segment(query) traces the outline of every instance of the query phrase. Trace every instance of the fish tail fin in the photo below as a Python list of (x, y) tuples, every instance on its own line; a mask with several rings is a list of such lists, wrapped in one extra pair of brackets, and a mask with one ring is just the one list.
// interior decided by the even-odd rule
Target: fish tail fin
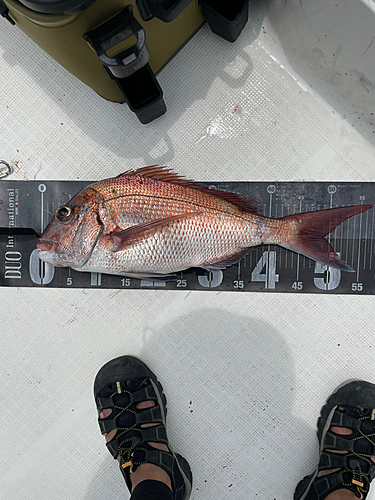
[(374, 205), (357, 205), (355, 206), (343, 207), (291, 215), (283, 218), (286, 222), (289, 222), (296, 226), (296, 230), (288, 243), (280, 245), (314, 260), (338, 269), (349, 272), (355, 272), (352, 268), (343, 261), (340, 258), (334, 251), (332, 247), (324, 237), (330, 233), (345, 220), (369, 209)]

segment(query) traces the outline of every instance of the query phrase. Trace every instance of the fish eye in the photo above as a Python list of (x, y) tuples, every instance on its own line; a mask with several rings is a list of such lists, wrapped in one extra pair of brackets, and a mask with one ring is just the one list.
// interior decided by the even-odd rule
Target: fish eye
[(55, 215), (57, 220), (62, 223), (69, 223), (72, 218), (74, 214), (74, 212), (73, 207), (69, 205), (64, 205), (66, 206), (59, 207), (56, 211)]

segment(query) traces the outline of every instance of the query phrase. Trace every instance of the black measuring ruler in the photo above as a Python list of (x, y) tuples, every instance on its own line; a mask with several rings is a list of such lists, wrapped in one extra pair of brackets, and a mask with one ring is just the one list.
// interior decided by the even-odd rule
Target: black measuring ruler
[[(36, 245), (39, 236), (52, 218), (57, 208), (66, 203), (78, 192), (92, 182), (86, 181), (23, 181), (1, 180), (0, 188), (0, 286), (33, 287), (132, 289), (166, 289), (269, 292), (355, 294), (375, 294), (375, 246), (374, 241), (375, 207), (345, 221), (327, 237), (334, 249), (356, 272), (350, 273), (341, 271), (316, 262), (276, 245), (267, 245), (256, 247), (238, 263), (224, 270), (214, 269), (210, 271), (195, 268), (178, 273), (177, 279), (170, 281), (153, 281), (96, 273), (77, 272), (69, 268), (57, 268), (39, 260)], [(259, 203), (265, 216), (278, 218), (295, 213), (361, 204), (375, 204), (375, 182), (216, 182), (203, 184), (213, 188), (242, 194), (254, 199)]]

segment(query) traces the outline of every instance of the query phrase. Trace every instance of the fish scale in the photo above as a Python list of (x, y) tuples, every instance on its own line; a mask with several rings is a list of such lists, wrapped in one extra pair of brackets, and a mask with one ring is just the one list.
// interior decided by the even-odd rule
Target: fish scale
[[(240, 251), (244, 248), (259, 243), (254, 235), (250, 235), (246, 229), (250, 220), (254, 218), (254, 214), (242, 214), (231, 204), (212, 195), (181, 186), (161, 182), (150, 179), (140, 181), (119, 178), (113, 181), (106, 181), (92, 185), (92, 190), (97, 192), (102, 199), (100, 217), (106, 232), (110, 232), (118, 228), (122, 229), (145, 222), (175, 215), (200, 211), (202, 214), (200, 218), (193, 221), (175, 223), (173, 229), (165, 227), (164, 238), (153, 236), (146, 246), (146, 255), (141, 250), (140, 245), (134, 246), (121, 252), (111, 264), (112, 252), (105, 244), (105, 237), (101, 240), (103, 244), (97, 245), (87, 263), (79, 268), (81, 271), (99, 269), (98, 262), (106, 261), (106, 269), (114, 274), (122, 274), (124, 268), (130, 273), (139, 273), (146, 272), (160, 274), (167, 274), (181, 270), (181, 266), (207, 265)], [(189, 257), (185, 256), (180, 250), (191, 242)], [(224, 237), (223, 242), (216, 237), (219, 233)], [(189, 233), (196, 235), (192, 240)], [(166, 244), (165, 239), (169, 239), (170, 245)], [(187, 238), (181, 238), (186, 231)], [(178, 245), (171, 243), (178, 239)], [(231, 214), (230, 218), (223, 214)], [(213, 210), (219, 213), (213, 215)], [(106, 254), (104, 260), (102, 254)], [(193, 255), (198, 256), (194, 260)], [(233, 217), (237, 218), (235, 223)]]
[[(122, 274), (124, 268), (130, 273), (149, 273), (166, 274), (179, 271), (182, 266), (191, 267), (201, 264), (207, 266), (230, 254), (238, 252), (244, 245), (251, 246), (251, 241), (239, 238), (243, 231), (242, 227), (245, 223), (242, 219), (237, 225), (228, 217), (222, 221), (219, 215), (216, 220), (188, 219), (168, 225), (158, 233), (135, 245), (130, 246), (121, 252), (117, 252), (116, 260), (113, 264), (113, 255), (110, 249), (104, 245), (97, 245), (93, 252), (92, 256), (81, 270), (89, 269), (98, 272), (98, 262), (106, 262), (105, 270), (112, 270), (112, 274)], [(218, 226), (221, 226), (221, 233), (225, 235), (225, 239), (217, 240)], [(113, 272), (114, 266), (117, 272)]]

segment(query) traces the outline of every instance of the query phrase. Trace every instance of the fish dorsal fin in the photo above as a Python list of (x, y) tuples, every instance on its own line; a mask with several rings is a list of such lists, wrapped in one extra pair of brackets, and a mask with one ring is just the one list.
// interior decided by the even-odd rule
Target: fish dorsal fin
[(117, 176), (117, 178), (138, 176), (140, 177), (149, 178), (198, 190), (205, 193), (213, 195), (233, 204), (241, 210), (246, 212), (260, 214), (261, 210), (258, 203), (254, 200), (243, 195), (209, 188), (201, 185), (191, 180), (186, 179), (173, 172), (173, 170), (164, 166), (152, 165), (154, 166), (143, 167), (136, 170), (129, 170)]
[(156, 219), (150, 222), (146, 222), (132, 226), (121, 231), (115, 231), (109, 235), (113, 242), (112, 252), (117, 252), (132, 244), (136, 243), (149, 237), (158, 230), (172, 222), (196, 216), (201, 214), (201, 212), (192, 212), (190, 213), (180, 214), (172, 216), (166, 218)]

